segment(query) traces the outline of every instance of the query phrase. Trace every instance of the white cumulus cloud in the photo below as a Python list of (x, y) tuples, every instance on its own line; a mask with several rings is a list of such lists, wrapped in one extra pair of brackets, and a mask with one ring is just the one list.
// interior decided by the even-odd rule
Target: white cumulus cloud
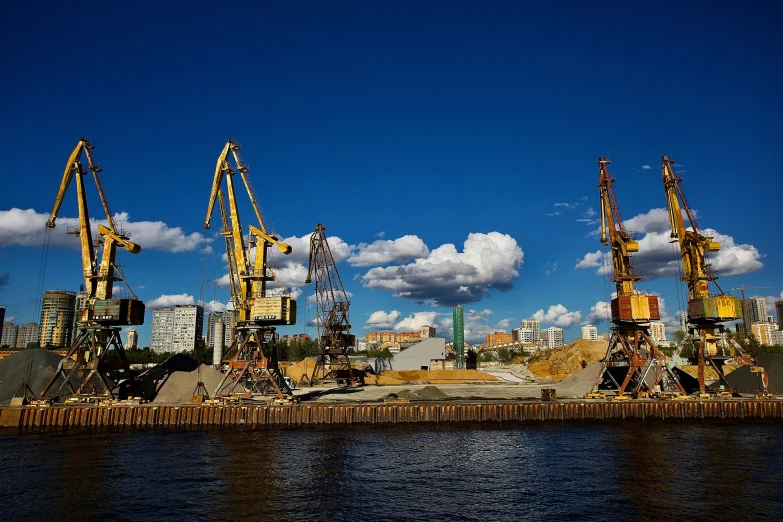
[(379, 266), (391, 263), (402, 263), (414, 259), (424, 258), (430, 254), (429, 250), (425, 244), (418, 236), (412, 235), (407, 235), (393, 240), (377, 240), (370, 244), (362, 243), (358, 244), (358, 250), (351, 255), (348, 259), (349, 263), (354, 266)]
[(569, 311), (566, 307), (560, 304), (550, 306), (546, 312), (542, 309), (533, 314), (533, 318), (537, 319), (542, 323), (548, 323), (563, 328), (568, 328), (576, 324), (578, 324), (582, 316), (580, 311)]
[(196, 300), (193, 296), (186, 293), (178, 294), (162, 295), (146, 303), (147, 308), (157, 308), (170, 307), (180, 305), (189, 305), (196, 304)]
[(398, 297), (419, 300), (429, 300), (436, 305), (447, 306), (478, 301), (489, 294), (490, 289), (509, 290), (513, 285), (512, 281), (519, 275), (518, 271), (523, 263), (523, 251), (512, 236), (496, 232), (488, 233), (470, 233), (463, 245), (463, 251), (459, 252), (454, 244), (445, 244), (431, 251), (429, 255), (404, 265), (372, 268), (361, 277), (362, 284), (368, 288), (391, 291)]
[[(179, 227), (172, 227), (161, 221), (131, 221), (128, 213), (124, 212), (113, 215), (114, 224), (130, 233), (132, 241), (138, 244), (144, 249), (150, 249), (171, 252), (195, 251), (201, 248), (203, 236), (196, 232), (187, 234)], [(38, 213), (33, 209), (24, 210), (15, 208), (0, 212), (0, 247), (17, 245), (22, 246), (38, 246), (42, 244), (49, 214)], [(67, 227), (79, 225), (79, 218), (59, 217), (56, 222), (56, 227), (52, 230), (50, 240), (51, 245), (79, 248), (79, 242), (76, 237), (66, 234)], [(106, 220), (90, 219), (93, 235), (97, 234), (97, 223), (106, 224)], [(212, 238), (206, 238), (207, 243), (211, 242)]]
[(399, 319), (401, 317), (401, 313), (397, 310), (392, 310), (390, 313), (380, 310), (372, 313), (365, 323), (364, 329), (375, 329), (390, 330)]
[[(661, 208), (656, 208), (627, 220), (624, 225), (627, 231), (640, 233), (639, 252), (632, 255), (636, 271), (648, 279), (663, 277), (677, 277), (682, 270), (679, 248), (676, 243), (671, 243), (668, 210)], [(703, 229), (702, 234), (712, 237), (721, 244), (720, 252), (708, 254), (708, 260), (714, 273), (725, 276), (742, 274), (760, 270), (764, 265), (760, 260), (764, 257), (755, 246), (747, 244), (737, 244), (732, 236), (722, 234), (712, 229)], [(598, 274), (612, 273), (611, 254), (606, 252), (601, 260), (600, 251), (585, 254), (584, 258), (577, 263), (576, 268), (599, 267)]]
[(611, 307), (609, 302), (603, 301), (598, 301), (595, 305), (591, 306), (589, 314), (585, 318), (584, 324), (594, 324), (596, 325), (605, 322), (611, 321)]

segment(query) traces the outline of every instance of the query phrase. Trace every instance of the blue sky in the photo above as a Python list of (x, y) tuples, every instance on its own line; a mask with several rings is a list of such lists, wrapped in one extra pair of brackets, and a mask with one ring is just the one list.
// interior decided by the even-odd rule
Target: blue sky
[[(779, 169), (783, 162), (783, 80), (776, 53), (781, 49), (780, 5), (646, 4), (609, 3), (588, 8), (564, 1), (552, 4), (420, 2), (289, 2), (284, 5), (249, 5), (220, 9), (195, 3), (81, 4), (78, 10), (54, 3), (9, 5), (1, 22), (3, 119), (0, 129), (5, 158), (0, 196), (0, 301), (17, 323), (32, 320), (43, 223), (52, 205), (68, 154), (82, 135), (92, 140), (111, 204), (144, 249), (138, 256), (123, 255), (126, 276), (141, 298), (149, 304), (200, 299), (200, 239), (215, 160), (228, 136), (239, 142), (269, 226), (284, 238), (304, 238), (322, 221), (343, 253), (339, 268), (352, 300), (351, 322), (359, 336), (368, 327), (406, 329), (428, 321), (448, 332), (452, 302), (465, 302), (471, 339), (497, 329), (508, 330), (536, 312), (551, 324), (567, 326), (566, 340), (578, 337), (580, 322), (599, 322), (613, 287), (595, 264), (600, 246), (590, 209), (597, 210), (597, 157), (609, 155), (622, 216), (638, 230), (648, 257), (638, 262), (647, 278), (640, 287), (663, 296), (669, 321), (675, 323), (684, 288), (671, 274), (672, 253), (657, 209), (665, 207), (659, 159), (663, 153), (676, 158), (684, 189), (702, 228), (716, 230), (725, 247), (715, 262), (722, 286), (769, 286), (748, 293), (778, 298), (783, 292)], [(77, 290), (82, 278), (75, 238), (53, 239), (44, 287)], [(299, 326), (284, 331), (307, 331), (306, 287), (301, 276), (306, 250), (296, 249), (289, 260), (276, 260), (288, 285), (301, 289)], [(212, 283), (226, 272), (216, 242), (209, 256), (204, 301), (228, 302), (228, 292)], [(63, 234), (67, 217), (76, 217), (74, 190), (68, 193), (55, 234)], [(149, 340), (149, 319), (140, 330), (142, 346)], [(240, 193), (245, 227), (252, 215)], [(101, 206), (93, 196), (90, 213), (97, 218)]]

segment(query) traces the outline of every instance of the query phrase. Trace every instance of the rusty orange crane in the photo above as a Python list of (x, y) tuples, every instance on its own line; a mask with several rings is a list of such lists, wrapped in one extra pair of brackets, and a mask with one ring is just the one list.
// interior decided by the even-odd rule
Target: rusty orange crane
[(642, 392), (667, 392), (684, 393), (682, 386), (665, 363), (665, 359), (649, 335), (650, 321), (660, 319), (657, 296), (649, 295), (639, 292), (634, 284), (643, 278), (632, 270), (630, 254), (639, 251), (639, 245), (625, 229), (613, 187), (615, 179), (609, 174), (608, 167), (610, 160), (601, 156), (598, 161), (601, 227), (601, 243), (610, 247), (613, 264), (612, 282), (616, 285), (616, 297), (611, 300), (612, 332), (609, 345), (602, 363), (602, 369), (594, 385), (593, 394), (599, 393), (599, 389), (614, 389), (620, 396), (630, 392), (636, 395)]

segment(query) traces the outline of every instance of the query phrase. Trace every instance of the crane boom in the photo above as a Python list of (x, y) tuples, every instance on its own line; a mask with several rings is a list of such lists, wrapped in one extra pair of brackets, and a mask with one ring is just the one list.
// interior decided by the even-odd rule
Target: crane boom
[(633, 273), (630, 254), (639, 251), (639, 243), (632, 239), (624, 226), (613, 187), (615, 179), (609, 174), (608, 167), (610, 160), (601, 156), (598, 161), (599, 167), (599, 182), (597, 186), (600, 198), (601, 228), (601, 243), (611, 247), (613, 266), (612, 280), (616, 285), (617, 296), (611, 301), (612, 320), (616, 322), (621, 321), (629, 321), (639, 323), (645, 323), (652, 319), (660, 319), (657, 296), (650, 296), (639, 293), (635, 287), (635, 282), (641, 280), (641, 275)]
[[(682, 179), (675, 176), (673, 168), (674, 160), (664, 155), (662, 161), (663, 182), (671, 231), (670, 237), (679, 243), (683, 273), (682, 280), (687, 283), (689, 294), (688, 313), (690, 320), (703, 320), (714, 323), (732, 320), (742, 316), (741, 304), (737, 298), (725, 295), (711, 296), (709, 285), (710, 281), (715, 281), (718, 277), (710, 272), (707, 254), (720, 251), (720, 243), (713, 241), (713, 237), (701, 233), (695, 220), (693, 211), (688, 204), (681, 187)], [(690, 224), (690, 229), (686, 228), (682, 213), (684, 211)]]
[[(267, 296), (266, 282), (276, 279), (268, 274), (271, 270), (267, 262), (267, 248), (272, 245), (276, 245), (282, 254), (291, 254), (291, 247), (274, 236), (268, 233), (248, 178), (249, 169), (243, 164), (238, 153), (240, 149), (238, 144), (229, 139), (218, 157), (215, 169), (206, 217), (203, 227), (209, 230), (216, 201), (220, 198), (221, 212), (223, 219), (223, 233), (226, 237), (227, 259), (230, 264), (229, 277), (235, 277), (235, 284), (231, 286), (232, 296), (238, 315), (238, 321), (255, 321), (262, 325), (269, 326), (295, 323), (295, 301), (290, 297), (275, 297)], [(248, 229), (250, 240), (246, 243), (239, 214), (234, 181), (235, 172), (239, 172), (251, 201), (252, 206), (259, 221), (258, 226), (250, 225)], [(255, 243), (256, 249), (255, 260), (251, 263), (251, 248)], [(228, 214), (222, 198), (225, 194), (228, 198)], [(232, 167), (229, 161), (232, 156), (236, 167)], [(225, 192), (221, 187), (224, 178), (226, 183)]]

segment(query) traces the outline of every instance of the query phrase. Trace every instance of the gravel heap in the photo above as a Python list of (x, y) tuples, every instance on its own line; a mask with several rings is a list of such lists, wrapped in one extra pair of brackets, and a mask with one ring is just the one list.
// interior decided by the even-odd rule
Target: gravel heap
[(0, 359), (0, 405), (9, 404), (11, 399), (19, 388), (20, 384), (28, 378), (28, 369), (29, 373), (28, 384), (37, 397), (41, 392), (57, 369), (62, 357), (58, 354), (41, 349), (26, 349)]
[(407, 399), (411, 401), (426, 401), (441, 400), (449, 397), (445, 393), (435, 386), (427, 386), (422, 389), (414, 392), (408, 389), (404, 389), (397, 392), (386, 395), (384, 398), (392, 398), (390, 399), (400, 398)]
[[(769, 392), (776, 395), (783, 394), (783, 354), (772, 353), (759, 356), (758, 361), (758, 365), (764, 367), (767, 371), (769, 375)], [(763, 390), (760, 379), (760, 374), (750, 372), (750, 366), (741, 366), (726, 376), (727, 381), (740, 392), (758, 392)], [(717, 387), (717, 382), (713, 387)]]
[(198, 368), (192, 371), (177, 371), (170, 373), (168, 377), (161, 385), (153, 402), (167, 404), (183, 404), (190, 403), (192, 397), (196, 389), (199, 379), (203, 382), (210, 397), (213, 398), (214, 393), (224, 377), (222, 373), (208, 366), (201, 364)]
[(577, 372), (566, 379), (554, 385), (558, 398), (582, 398), (586, 394), (591, 392), (600, 372), (602, 366), (600, 362), (594, 362), (583, 369)]

